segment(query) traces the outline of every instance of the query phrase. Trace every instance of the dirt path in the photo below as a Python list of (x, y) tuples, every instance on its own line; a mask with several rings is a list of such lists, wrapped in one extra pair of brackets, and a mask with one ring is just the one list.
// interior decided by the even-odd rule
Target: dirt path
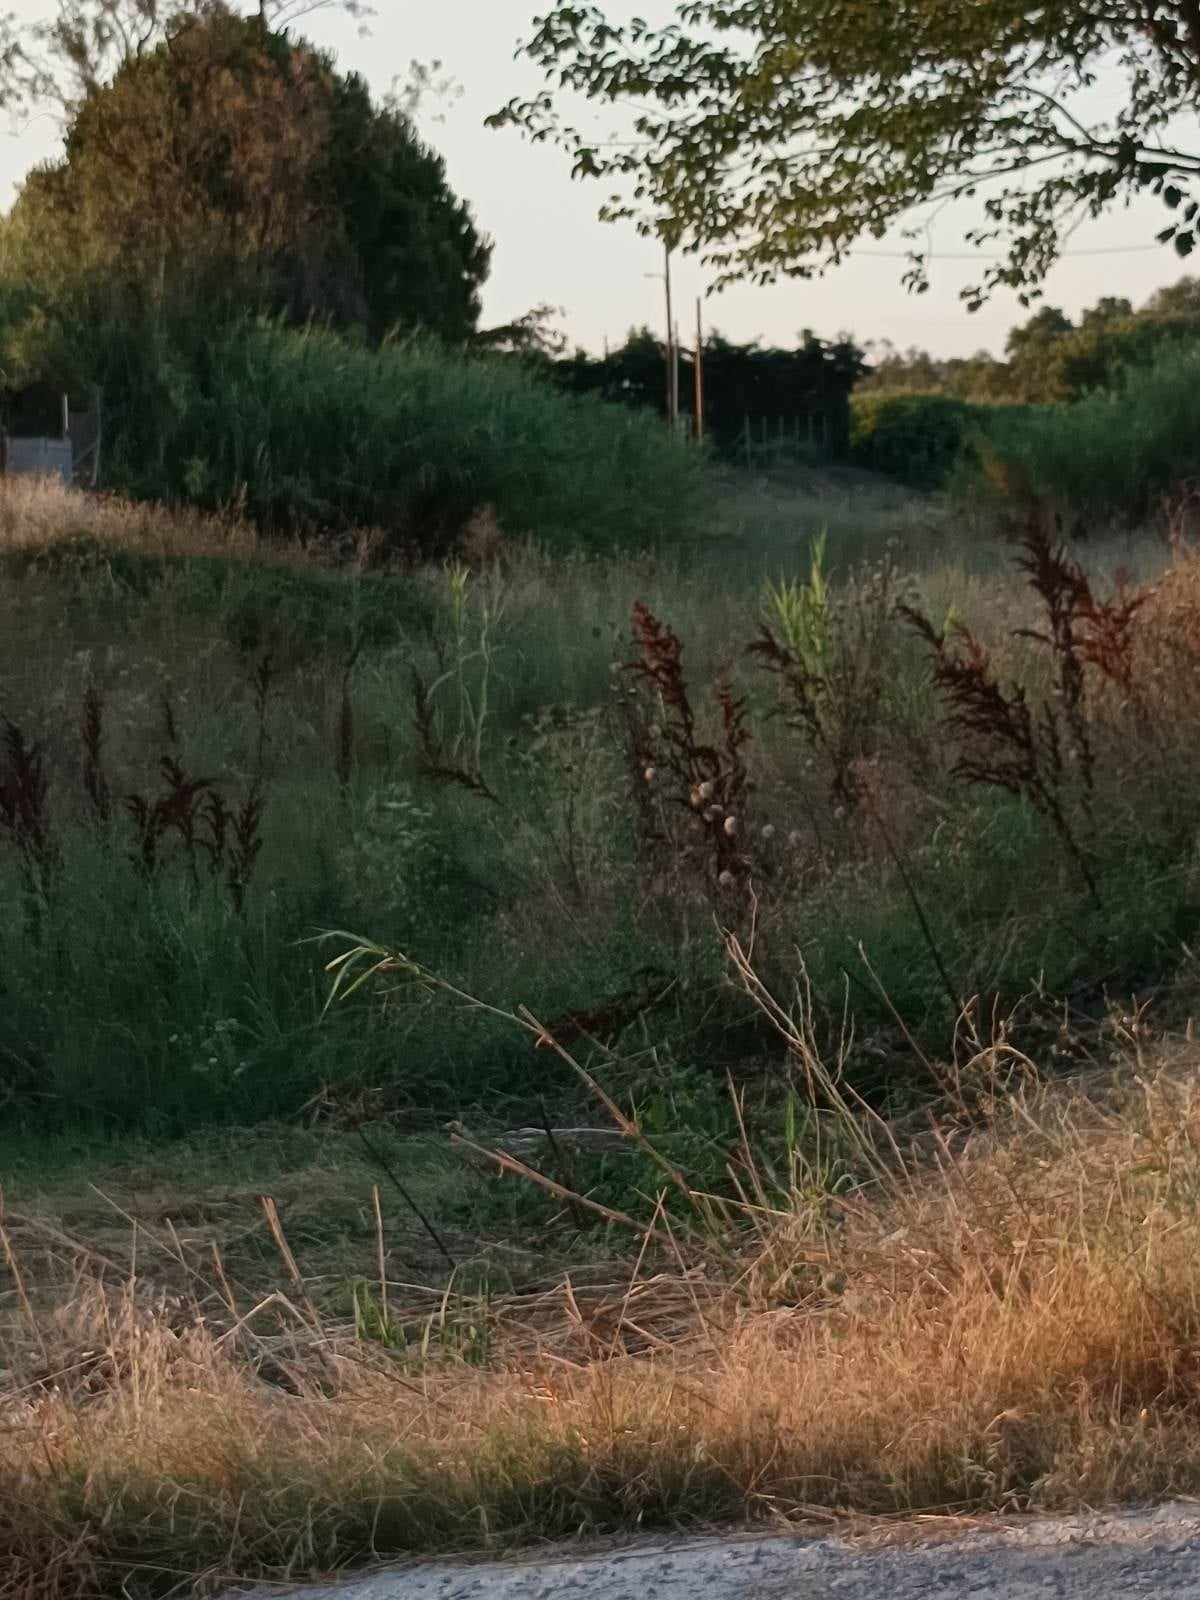
[(882, 1548), (877, 1539), (778, 1537), (663, 1541), (581, 1556), (475, 1565), (428, 1564), (381, 1572), (336, 1585), (288, 1592), (302, 1600), (819, 1600), (1057, 1600), (1061, 1597), (1113, 1600), (1126, 1596), (1154, 1596), (1156, 1600), (1200, 1600), (1200, 1504), (1190, 1502), (1120, 1513), (990, 1524), (952, 1538), (930, 1539), (921, 1527), (891, 1537)]

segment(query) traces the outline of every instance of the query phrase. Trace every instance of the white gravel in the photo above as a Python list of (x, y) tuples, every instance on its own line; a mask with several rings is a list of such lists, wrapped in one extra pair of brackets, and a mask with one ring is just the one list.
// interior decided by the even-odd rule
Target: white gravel
[(334, 1584), (287, 1591), (296, 1600), (818, 1600), (1048, 1600), (1076, 1596), (1094, 1600), (1147, 1595), (1166, 1600), (1200, 1600), (1200, 1503), (1176, 1502), (1155, 1508), (1068, 1517), (991, 1521), (949, 1538), (931, 1537), (927, 1525), (895, 1530), (881, 1546), (879, 1534), (856, 1537), (781, 1536), (690, 1539), (638, 1543), (598, 1552), (479, 1564), (423, 1563), (376, 1572)]

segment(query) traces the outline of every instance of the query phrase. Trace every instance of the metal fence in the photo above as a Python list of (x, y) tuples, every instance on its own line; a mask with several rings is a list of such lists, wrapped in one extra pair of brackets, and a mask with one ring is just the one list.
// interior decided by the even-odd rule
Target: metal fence
[(32, 475), (56, 477), (69, 484), (74, 479), (74, 457), (72, 439), (10, 436), (4, 440), (3, 463), (7, 475)]
[(828, 414), (820, 411), (812, 411), (802, 415), (769, 418), (745, 416), (737, 444), (737, 455), (746, 466), (782, 465), (824, 460), (834, 454), (835, 432)]
[(95, 489), (99, 481), (101, 431), (99, 397), (95, 404), (87, 410), (71, 410), (66, 396), (62, 397), (62, 431), (58, 436), (0, 432), (0, 473), (11, 475), (32, 475), (57, 478), (65, 483)]

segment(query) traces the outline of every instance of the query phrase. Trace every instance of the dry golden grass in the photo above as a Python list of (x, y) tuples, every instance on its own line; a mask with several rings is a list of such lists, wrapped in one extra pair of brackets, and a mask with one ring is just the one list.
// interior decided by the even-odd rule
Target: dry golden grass
[(19, 476), (0, 479), (0, 551), (41, 550), (83, 535), (105, 546), (158, 555), (219, 555), (263, 558), (264, 552), (253, 526), (231, 513), (220, 518), (185, 507), (167, 508), (157, 503), (132, 501), (115, 494), (90, 494), (64, 485), (58, 480)]
[(769, 1203), (712, 1251), (699, 1235), (673, 1250), (648, 1244), (626, 1283), (559, 1289), (493, 1306), (488, 1362), (474, 1367), (450, 1352), (417, 1361), (321, 1320), (301, 1279), (257, 1307), (156, 1296), (133, 1272), (117, 1283), (83, 1257), (53, 1310), (26, 1301), (21, 1256), (11, 1253), (0, 1460), (0, 1594), (35, 1598), (177, 1592), (235, 1577), (291, 1578), (412, 1551), (494, 1548), (547, 1537), (716, 1519), (798, 1518), (815, 1509), (891, 1514), (1087, 1504), (1199, 1490), (1200, 1085), (1196, 1047), (1184, 1039), (1147, 1057), (1131, 1023), (1124, 1070), (1053, 1088), (1024, 1085), (903, 1144), (878, 1127), (874, 1151), (862, 1140), (859, 1184), (839, 1196), (800, 1185), (789, 1203)]

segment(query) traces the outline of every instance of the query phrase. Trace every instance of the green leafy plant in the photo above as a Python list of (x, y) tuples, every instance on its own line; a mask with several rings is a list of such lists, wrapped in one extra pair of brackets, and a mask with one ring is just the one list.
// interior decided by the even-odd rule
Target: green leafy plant
[(910, 589), (890, 550), (875, 566), (852, 576), (834, 603), (830, 598), (819, 561), (823, 546), (816, 552), (809, 582), (772, 592), (773, 601), (748, 652), (776, 678), (788, 719), (829, 766), (832, 793), (840, 806), (853, 809), (862, 796), (861, 764), (876, 753), (884, 722), (887, 699), (897, 667), (896, 612)]
[(990, 409), (939, 394), (886, 394), (866, 393), (852, 397), (850, 445), (852, 459), (861, 465), (921, 488), (939, 488), (945, 485), (969, 448), (973, 433), (986, 425)]
[(810, 675), (819, 674), (826, 666), (829, 649), (829, 592), (825, 569), (827, 532), (823, 530), (811, 543), (809, 573), (807, 579), (781, 577), (776, 584), (766, 580), (763, 609), (787, 649)]
[(28, 925), (35, 938), (40, 926), (41, 909), (49, 892), (61, 857), (49, 811), (49, 783), (43, 746), (28, 740), (17, 724), (5, 719), (0, 747), (0, 837), (6, 837), (15, 849), (20, 867)]

